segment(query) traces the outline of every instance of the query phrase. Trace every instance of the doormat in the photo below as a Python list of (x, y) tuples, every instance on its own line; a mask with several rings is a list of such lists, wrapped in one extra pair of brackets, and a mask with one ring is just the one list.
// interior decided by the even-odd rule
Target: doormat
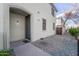
[(26, 40), (23, 40), (24, 43), (28, 43), (30, 41)]

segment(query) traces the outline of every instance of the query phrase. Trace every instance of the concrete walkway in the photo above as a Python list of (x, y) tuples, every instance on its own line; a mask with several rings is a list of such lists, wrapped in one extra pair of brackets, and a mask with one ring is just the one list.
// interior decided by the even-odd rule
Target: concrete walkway
[(77, 56), (77, 40), (74, 40), (76, 39), (72, 37), (68, 34), (64, 34), (66, 35), (57, 35), (46, 38), (43, 40), (39, 40), (32, 43), (34, 45), (44, 51), (52, 55), (53, 56)]
[(51, 55), (47, 53), (40, 49), (36, 47), (30, 43), (27, 43), (27, 44), (19, 46), (19, 47), (14, 48), (14, 52), (16, 56), (49, 56)]

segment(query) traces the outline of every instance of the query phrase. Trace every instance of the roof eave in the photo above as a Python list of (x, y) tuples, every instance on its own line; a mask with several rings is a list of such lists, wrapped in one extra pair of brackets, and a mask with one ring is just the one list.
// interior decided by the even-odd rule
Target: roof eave
[(54, 4), (53, 3), (49, 3), (55, 10), (57, 13), (58, 11)]

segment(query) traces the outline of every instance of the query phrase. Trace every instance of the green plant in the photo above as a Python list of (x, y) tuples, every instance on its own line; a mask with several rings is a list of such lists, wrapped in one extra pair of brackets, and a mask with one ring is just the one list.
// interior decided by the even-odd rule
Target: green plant
[(0, 52), (0, 56), (10, 56), (11, 54), (11, 49), (9, 50), (1, 50)]
[(79, 28), (71, 28), (70, 27), (69, 32), (72, 36), (76, 36), (77, 33), (79, 33)]

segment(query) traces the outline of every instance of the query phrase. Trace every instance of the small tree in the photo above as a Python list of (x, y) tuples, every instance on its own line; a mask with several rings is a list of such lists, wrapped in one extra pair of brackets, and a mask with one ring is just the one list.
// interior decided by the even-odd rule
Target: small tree
[(79, 19), (79, 4), (72, 4), (72, 8), (73, 7), (70, 11), (64, 13), (65, 21), (64, 22), (64, 26), (65, 24), (67, 21), (67, 20), (71, 20), (76, 24), (78, 22), (72, 19)]

